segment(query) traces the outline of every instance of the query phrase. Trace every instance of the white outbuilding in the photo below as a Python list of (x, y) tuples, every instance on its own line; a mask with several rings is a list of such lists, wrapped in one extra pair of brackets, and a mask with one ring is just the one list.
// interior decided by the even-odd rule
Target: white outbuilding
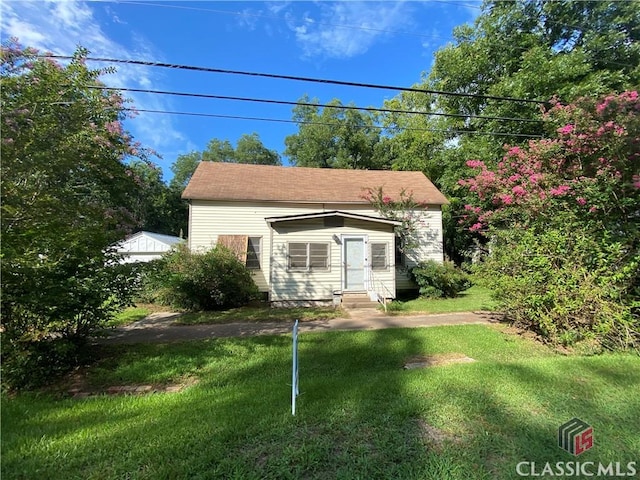
[(124, 240), (114, 245), (117, 255), (121, 257), (120, 263), (147, 262), (159, 258), (174, 246), (184, 241), (184, 239), (178, 237), (155, 233), (145, 231), (141, 231), (130, 236)]

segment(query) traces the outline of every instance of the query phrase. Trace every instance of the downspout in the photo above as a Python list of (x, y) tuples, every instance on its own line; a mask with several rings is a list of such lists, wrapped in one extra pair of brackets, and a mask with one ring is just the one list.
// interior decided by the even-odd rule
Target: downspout
[(273, 257), (273, 227), (271, 223), (268, 223), (269, 227), (269, 274), (268, 278), (269, 286), (268, 297), (268, 301), (271, 302), (273, 294), (273, 262), (274, 264)]

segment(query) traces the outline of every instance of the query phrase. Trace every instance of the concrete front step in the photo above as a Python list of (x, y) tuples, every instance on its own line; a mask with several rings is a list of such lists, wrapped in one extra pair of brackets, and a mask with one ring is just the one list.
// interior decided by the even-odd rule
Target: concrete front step
[(374, 309), (378, 307), (379, 303), (371, 300), (371, 299), (367, 293), (351, 293), (342, 295), (342, 308), (353, 309), (369, 308)]

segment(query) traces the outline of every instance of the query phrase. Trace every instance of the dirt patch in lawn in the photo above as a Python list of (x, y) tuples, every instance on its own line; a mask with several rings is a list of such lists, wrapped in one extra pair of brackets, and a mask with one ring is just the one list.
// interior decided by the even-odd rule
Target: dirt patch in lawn
[(80, 372), (76, 372), (70, 376), (70, 381), (65, 390), (68, 395), (74, 398), (85, 398), (93, 396), (104, 395), (114, 396), (121, 395), (138, 395), (158, 393), (178, 393), (188, 387), (196, 384), (198, 380), (194, 377), (190, 377), (183, 379), (178, 383), (168, 384), (141, 384), (119, 385), (100, 387), (93, 387), (88, 385), (84, 374)]
[(477, 361), (461, 353), (448, 353), (444, 354), (423, 356), (417, 356), (407, 359), (404, 365), (404, 369), (409, 369), (424, 368), (459, 363), (471, 363)]
[(422, 419), (418, 419), (417, 422), (420, 434), (424, 442), (436, 446), (440, 446), (445, 443), (455, 443), (460, 441), (460, 438), (453, 434), (437, 428), (429, 424)]

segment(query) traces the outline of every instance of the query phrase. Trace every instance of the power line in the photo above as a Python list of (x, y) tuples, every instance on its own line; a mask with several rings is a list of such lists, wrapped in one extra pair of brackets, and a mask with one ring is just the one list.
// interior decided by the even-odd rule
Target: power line
[[(86, 57), (85, 60), (90, 61), (158, 67), (184, 70), (258, 77), (328, 84), (366, 88), (413, 92), (460, 97), (475, 98), (479, 98), (502, 101), (507, 101), (538, 104), (546, 104), (548, 100), (538, 100), (457, 92), (451, 92), (411, 87), (402, 87), (386, 85), (365, 83), (297, 76), (245, 71), (233, 70), (205, 67), (138, 60), (116, 59), (97, 57)], [(62, 55), (49, 54), (47, 55), (40, 55), (40, 57), (70, 60), (74, 57)]]
[(488, 120), (511, 121), (541, 123), (543, 120), (517, 117), (509, 117), (474, 115), (458, 114), (438, 112), (423, 112), (419, 111), (372, 107), (362, 107), (351, 105), (342, 105), (324, 104), (296, 101), (298, 102), (291, 101), (245, 97), (216, 95), (211, 94), (191, 93), (170, 91), (117, 87), (95, 86), (86, 85), (87, 89), (103, 89), (137, 93), (161, 94), (194, 98), (201, 98), (225, 100), (261, 103), (286, 105), (299, 106), (297, 105), (335, 109), (354, 110), (373, 112), (406, 114), (450, 117), (457, 118), (467, 118)]
[[(281, 123), (290, 123), (308, 125), (319, 125), (336, 127), (334, 123), (310, 121), (301, 121), (260, 117), (255, 117), (231, 115), (190, 112), (171, 111), (159, 110), (130, 108), (123, 110), (135, 113), (151, 113), (214, 118), (231, 119), (272, 122)], [(498, 132), (486, 132), (474, 130), (429, 129), (408, 127), (403, 129), (409, 131), (418, 131), (438, 133), (446, 133), (458, 135), (465, 134), (489, 135), (498, 136), (533, 138), (542, 138), (542, 135), (525, 134)], [(376, 125), (355, 125), (356, 128), (367, 129), (376, 129), (383, 130), (387, 127)]]

